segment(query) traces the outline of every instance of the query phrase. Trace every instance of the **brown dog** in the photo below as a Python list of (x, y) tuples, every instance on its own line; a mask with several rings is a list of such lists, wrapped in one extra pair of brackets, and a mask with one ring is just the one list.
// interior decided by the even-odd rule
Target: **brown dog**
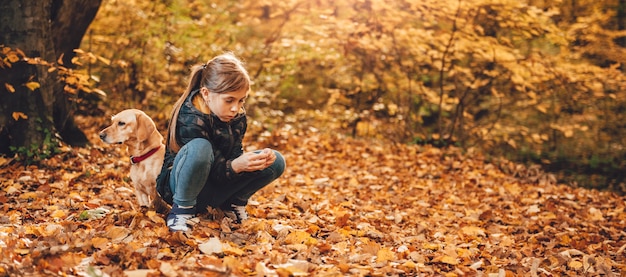
[(155, 124), (151, 118), (141, 110), (135, 109), (126, 109), (111, 117), (112, 124), (104, 129), (99, 133), (100, 139), (104, 142), (110, 144), (127, 144), (131, 162), (130, 175), (135, 191), (140, 206), (154, 209), (159, 212), (165, 211), (167, 205), (158, 195), (156, 189), (156, 179), (161, 169), (165, 151), (165, 146), (163, 143), (163, 137), (158, 131)]

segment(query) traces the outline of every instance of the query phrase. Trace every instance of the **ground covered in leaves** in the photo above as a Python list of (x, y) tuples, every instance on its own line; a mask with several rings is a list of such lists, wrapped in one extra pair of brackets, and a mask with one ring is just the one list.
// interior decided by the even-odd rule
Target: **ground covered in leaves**
[(8, 159), (0, 159), (0, 276), (60, 275), (65, 276), (439, 276), (578, 276), (624, 276), (626, 272), (626, 226), (625, 197), (605, 192), (592, 191), (554, 184), (552, 177), (538, 170), (503, 161), (488, 163), (477, 153), (463, 153), (456, 148), (441, 149), (425, 146), (411, 146), (353, 139), (311, 131), (277, 130), (272, 133), (252, 134), (248, 142), (249, 149), (272, 146), (283, 152), (289, 166), (281, 178), (254, 196), (248, 208), (251, 219), (238, 226), (218, 217), (203, 217), (190, 234), (169, 233), (162, 214), (137, 209), (128, 174), (129, 162), (124, 149), (99, 143), (96, 130), (104, 124), (92, 123), (88, 132), (94, 146), (86, 148), (65, 149), (64, 153), (37, 166), (22, 166)]

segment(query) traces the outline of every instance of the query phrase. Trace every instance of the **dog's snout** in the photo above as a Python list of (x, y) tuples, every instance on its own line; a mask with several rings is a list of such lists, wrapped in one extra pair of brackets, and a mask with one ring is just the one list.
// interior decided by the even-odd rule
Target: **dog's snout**
[(100, 132), (99, 135), (100, 139), (104, 141), (106, 137), (106, 133), (102, 132)]

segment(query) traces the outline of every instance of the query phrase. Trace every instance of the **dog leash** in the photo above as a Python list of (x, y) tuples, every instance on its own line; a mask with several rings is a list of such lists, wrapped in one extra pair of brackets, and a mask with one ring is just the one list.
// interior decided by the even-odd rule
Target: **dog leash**
[(146, 159), (152, 155), (156, 152), (161, 148), (161, 146), (157, 146), (159, 147), (154, 148), (145, 154), (137, 157), (131, 156), (130, 158), (131, 164), (136, 164)]

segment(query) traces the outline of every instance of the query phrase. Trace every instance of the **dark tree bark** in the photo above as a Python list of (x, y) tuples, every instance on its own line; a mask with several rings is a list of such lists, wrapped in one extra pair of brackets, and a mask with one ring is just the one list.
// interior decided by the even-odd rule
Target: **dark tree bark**
[[(11, 153), (9, 146), (31, 148), (39, 146), (44, 147), (43, 143), (47, 136), (59, 134), (62, 140), (71, 145), (82, 146), (88, 143), (87, 137), (75, 126), (73, 115), (76, 107), (63, 90), (64, 84), (58, 81), (55, 71), (49, 73), (46, 67), (32, 65), (21, 60), (10, 67), (0, 68), (0, 153)], [(87, 28), (94, 18), (102, 0), (2, 0), (0, 4), (0, 45), (14, 49), (20, 49), (30, 58), (38, 57), (49, 62), (56, 62), (61, 56), (64, 67), (72, 67), (71, 60), (74, 56), (73, 50), (79, 47)], [(41, 86), (33, 92), (23, 84), (31, 81), (38, 82)], [(28, 118), (14, 119), (14, 112), (24, 113)], [(10, 92), (5, 84), (11, 85), (16, 91)]]

